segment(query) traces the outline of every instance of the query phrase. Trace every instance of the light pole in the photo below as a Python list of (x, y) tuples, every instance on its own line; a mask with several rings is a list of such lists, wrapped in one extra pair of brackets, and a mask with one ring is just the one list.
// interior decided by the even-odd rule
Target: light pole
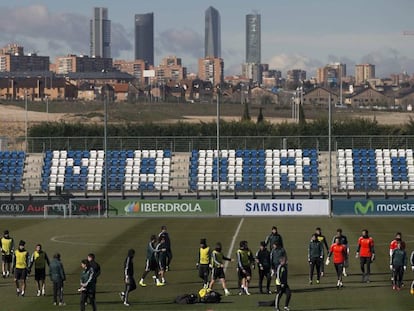
[(28, 151), (28, 109), (27, 90), (25, 90), (25, 149), (27, 153)]
[(331, 212), (332, 190), (332, 148), (331, 143), (332, 137), (332, 114), (331, 99), (331, 95), (329, 92), (328, 103), (328, 143), (329, 163), (329, 168), (328, 189), (328, 195), (329, 209)]
[(216, 100), (217, 108), (216, 106), (217, 112), (217, 127), (216, 131), (217, 137), (217, 188), (217, 209), (220, 214), (220, 97), (220, 87), (217, 87), (216, 92), (217, 90), (217, 96)]
[(108, 216), (108, 209), (109, 205), (108, 198), (108, 158), (109, 160), (108, 153), (108, 145), (107, 128), (108, 114), (107, 110), (108, 102), (108, 90), (106, 85), (105, 84), (104, 94), (103, 92), (104, 100), (104, 152), (105, 156), (104, 177), (105, 175), (104, 182), (104, 202), (105, 214), (107, 218)]

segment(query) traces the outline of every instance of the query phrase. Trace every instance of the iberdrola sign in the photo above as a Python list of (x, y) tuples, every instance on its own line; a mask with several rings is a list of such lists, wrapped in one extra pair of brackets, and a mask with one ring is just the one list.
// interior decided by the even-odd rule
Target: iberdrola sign
[(333, 215), (344, 215), (367, 216), (377, 216), (381, 215), (386, 216), (414, 216), (414, 200), (406, 199), (360, 199), (362, 200), (354, 199), (333, 199), (332, 204), (332, 211)]
[(141, 217), (150, 216), (166, 216), (171, 217), (178, 216), (176, 217), (187, 216), (213, 216), (217, 215), (217, 211), (216, 202), (213, 200), (161, 200), (143, 200), (138, 199), (134, 200), (111, 200), (111, 206), (115, 207), (118, 211), (118, 215)]

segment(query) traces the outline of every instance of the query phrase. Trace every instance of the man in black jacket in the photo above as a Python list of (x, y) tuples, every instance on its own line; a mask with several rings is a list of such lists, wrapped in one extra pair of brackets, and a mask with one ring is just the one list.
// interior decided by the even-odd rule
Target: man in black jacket
[(134, 277), (134, 270), (133, 259), (135, 255), (135, 250), (133, 249), (129, 249), (128, 252), (126, 259), (125, 257), (124, 266), (124, 275), (125, 289), (124, 291), (120, 293), (121, 300), (122, 300), (124, 305), (126, 306), (130, 306), (129, 299), (129, 293), (136, 289), (137, 288), (136, 283)]
[[(259, 272), (259, 290), (261, 294), (266, 293), (266, 294), (270, 294), (271, 293), (270, 289), (271, 275), (270, 253), (266, 246), (265, 241), (261, 241), (263, 242), (260, 242), (260, 247), (258, 251), (257, 252), (255, 257)], [(263, 292), (263, 281), (266, 276), (266, 290), (267, 291)]]
[(315, 266), (316, 268), (317, 278), (316, 283), (319, 284), (320, 282), (322, 259), (323, 261), (323, 247), (321, 243), (318, 239), (318, 235), (316, 233), (312, 235), (311, 240), (309, 244), (308, 251), (308, 260), (310, 267), (309, 280), (309, 284), (312, 285), (313, 283), (313, 277)]
[(275, 307), (277, 311), (280, 311), (279, 306), (281, 298), (283, 294), (286, 294), (285, 306), (283, 310), (285, 311), (289, 311), (289, 304), (291, 297), (291, 291), (288, 284), (288, 269), (286, 263), (286, 259), (287, 258), (283, 257), (280, 259), (280, 263), (277, 269), (276, 276), (276, 282), (277, 292), (275, 300)]

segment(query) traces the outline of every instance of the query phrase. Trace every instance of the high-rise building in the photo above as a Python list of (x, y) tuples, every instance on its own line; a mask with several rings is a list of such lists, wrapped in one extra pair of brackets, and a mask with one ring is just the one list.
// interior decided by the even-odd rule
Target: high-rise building
[(261, 14), (254, 13), (246, 15), (246, 63), (250, 63), (261, 64)]
[(113, 63), (112, 58), (94, 57), (82, 56), (72, 55), (68, 55), (63, 57), (57, 57), (55, 62), (56, 68), (56, 73), (61, 74), (66, 74), (72, 72), (92, 72), (111, 71), (113, 68)]
[(355, 85), (359, 85), (365, 82), (369, 79), (371, 79), (375, 78), (375, 65), (369, 64), (359, 64), (355, 65)]
[(209, 57), (220, 58), (221, 56), (221, 34), (220, 15), (217, 9), (211, 6), (205, 11), (205, 57)]
[(147, 66), (154, 66), (154, 13), (147, 13), (145, 14), (135, 14), (135, 59), (143, 59)]
[(214, 86), (222, 83), (224, 79), (224, 64), (223, 59), (219, 58), (208, 57), (206, 58), (200, 58), (198, 62), (198, 75), (201, 80), (206, 81), (210, 81)]
[(90, 56), (94, 57), (111, 58), (111, 22), (108, 18), (108, 8), (96, 7), (95, 6), (93, 19), (90, 20)]

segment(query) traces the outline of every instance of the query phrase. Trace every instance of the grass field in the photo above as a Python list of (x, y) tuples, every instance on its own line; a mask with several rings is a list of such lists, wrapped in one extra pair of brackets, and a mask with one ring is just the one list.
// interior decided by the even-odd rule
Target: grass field
[[(240, 218), (197, 219), (157, 218), (63, 219), (20, 219), (16, 218), (0, 219), (0, 232), (8, 228), (16, 243), (21, 239), (26, 240), (27, 249), (32, 252), (36, 243), (40, 243), (51, 258), (56, 251), (61, 253), (67, 276), (65, 287), (65, 307), (52, 306), (51, 283), (47, 283), (47, 297), (36, 297), (34, 277), (29, 277), (26, 297), (16, 297), (13, 279), (0, 279), (1, 302), (0, 310), (9, 311), (79, 310), (79, 296), (76, 290), (79, 286), (80, 261), (90, 252), (95, 252), (103, 272), (98, 281), (97, 292), (98, 310), (234, 310), (273, 309), (269, 307), (257, 307), (257, 302), (273, 300), (275, 295), (259, 295), (257, 287), (257, 271), (253, 271), (253, 279), (251, 285), (252, 296), (237, 296), (236, 262), (230, 263), (226, 272), (228, 283), (233, 295), (222, 299), (220, 304), (177, 305), (173, 303), (175, 296), (186, 293), (197, 293), (201, 286), (195, 267), (200, 238), (205, 237), (210, 246), (221, 240), (225, 255), (230, 248), (232, 240), (236, 241), (232, 254), (233, 259), (240, 240), (247, 240), (251, 249), (255, 252), (259, 243), (269, 232), (272, 225), (276, 225), (283, 237), (289, 259), (289, 281), (292, 291), (291, 310), (414, 310), (414, 296), (408, 294), (413, 275), (409, 266), (405, 275), (405, 287), (399, 292), (391, 290), (388, 256), (388, 244), (397, 230), (402, 232), (407, 244), (408, 255), (414, 248), (413, 218), (407, 218), (274, 218), (244, 218), (240, 232), (235, 236), (236, 230), (241, 222)], [(158, 288), (151, 284), (151, 276), (147, 277), (147, 288), (140, 287), (130, 295), (131, 306), (127, 308), (121, 304), (117, 293), (123, 289), (123, 261), (129, 248), (136, 249), (135, 266), (135, 278), (139, 280), (144, 264), (146, 245), (151, 234), (157, 234), (162, 224), (167, 225), (172, 240), (173, 260), (170, 271), (166, 273), (167, 286)], [(315, 226), (321, 226), (329, 241), (337, 228), (341, 227), (350, 242), (351, 251), (349, 276), (344, 278), (344, 289), (336, 290), (333, 264), (325, 267), (326, 274), (319, 285), (308, 285), (307, 245)], [(372, 265), (373, 275), (369, 284), (361, 283), (359, 260), (354, 258), (357, 239), (362, 228), (368, 228), (376, 243), (377, 260)], [(215, 289), (222, 293), (221, 286), (217, 283)]]

